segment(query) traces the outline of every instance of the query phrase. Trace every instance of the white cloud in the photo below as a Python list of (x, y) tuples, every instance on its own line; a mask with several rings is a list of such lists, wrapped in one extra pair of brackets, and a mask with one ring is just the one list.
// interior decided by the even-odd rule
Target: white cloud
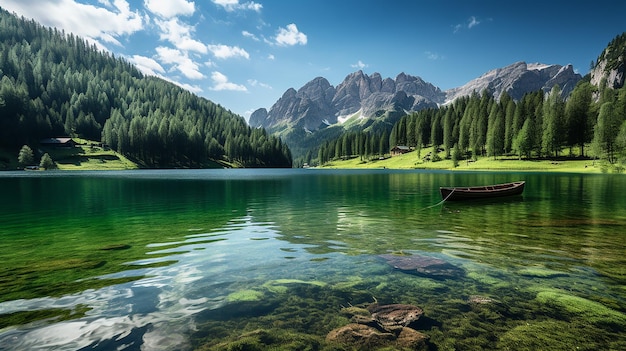
[(229, 46), (220, 44), (218, 45), (209, 45), (208, 48), (214, 55), (217, 59), (227, 59), (233, 57), (242, 57), (248, 59), (250, 57), (247, 51), (238, 47), (234, 46)]
[(164, 18), (170, 18), (181, 15), (192, 15), (195, 11), (195, 5), (193, 1), (179, 0), (144, 0), (144, 6), (151, 12), (160, 16)]
[(429, 60), (436, 60), (443, 59), (445, 58), (437, 53), (429, 51), (424, 52), (424, 53)]
[(462, 29), (464, 28), (471, 29), (481, 23), (475, 16), (470, 16), (466, 22), (466, 24), (462, 23), (452, 26), (454, 34), (455, 33), (456, 33)]
[(186, 78), (191, 79), (201, 79), (206, 77), (199, 71), (199, 65), (189, 58), (187, 54), (179, 50), (163, 47), (157, 47), (156, 49), (159, 61), (165, 64), (171, 64), (174, 68), (183, 74)]
[(247, 88), (245, 86), (236, 84), (228, 81), (228, 77), (221, 73), (216, 71), (213, 71), (211, 77), (213, 81), (214, 85), (210, 90), (219, 91), (247, 91)]
[(245, 37), (253, 39), (255, 41), (260, 41), (260, 39), (255, 35), (249, 32), (244, 30), (243, 32), (242, 30), (242, 35)]
[(299, 44), (302, 45), (307, 45), (307, 36), (303, 33), (299, 31), (296, 25), (293, 23), (288, 25), (287, 24), (287, 28), (279, 28), (278, 33), (275, 39), (277, 44), (281, 46), (291, 46)]
[(257, 87), (257, 86), (260, 87), (268, 89), (273, 89), (271, 86), (265, 83), (260, 82), (254, 79), (250, 79), (247, 81), (250, 86)]
[(173, 44), (177, 48), (181, 50), (200, 52), (204, 54), (208, 52), (206, 45), (192, 38), (191, 34), (195, 31), (194, 27), (180, 22), (179, 18), (173, 18), (168, 20), (156, 20), (155, 22), (161, 31), (160, 36), (160, 40), (166, 40)]
[(468, 21), (468, 28), (470, 29), (476, 26), (482, 22), (478, 21), (476, 17), (472, 15)]
[(275, 60), (275, 56), (273, 54), (269, 54), (267, 58), (270, 60)]
[(49, 1), (31, 0), (3, 0), (1, 6), (6, 10), (28, 18), (32, 18), (43, 25), (58, 28), (96, 42), (101, 41), (121, 45), (119, 37), (132, 34), (144, 28), (144, 20), (139, 12), (130, 10), (129, 3), (125, 0), (102, 0), (98, 2), (105, 7), (88, 4), (79, 3), (74, 0), (53, 0)]
[(192, 85), (184, 83), (177, 82), (172, 80), (169, 81), (181, 87), (182, 88), (187, 90), (193, 93), (198, 94), (204, 91), (203, 90), (201, 87), (200, 87), (196, 85)]
[(352, 64), (351, 67), (361, 69), (368, 67), (370, 65), (363, 63), (360, 59), (356, 64)]
[(128, 60), (132, 63), (141, 71), (145, 74), (155, 76), (159, 76), (165, 72), (164, 68), (154, 59), (143, 56), (138, 55), (134, 55)]
[(244, 3), (239, 3), (239, 0), (213, 0), (213, 3), (225, 9), (226, 11), (231, 12), (239, 10), (250, 10), (260, 12), (262, 8), (262, 5), (251, 1)]

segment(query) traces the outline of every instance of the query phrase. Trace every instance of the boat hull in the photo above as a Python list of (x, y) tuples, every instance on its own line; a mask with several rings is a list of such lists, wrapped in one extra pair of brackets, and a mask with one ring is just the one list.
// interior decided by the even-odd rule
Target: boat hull
[(525, 182), (523, 181), (508, 183), (483, 186), (467, 187), (440, 187), (441, 198), (447, 201), (452, 201), (493, 198), (513, 196), (519, 195), (523, 193)]

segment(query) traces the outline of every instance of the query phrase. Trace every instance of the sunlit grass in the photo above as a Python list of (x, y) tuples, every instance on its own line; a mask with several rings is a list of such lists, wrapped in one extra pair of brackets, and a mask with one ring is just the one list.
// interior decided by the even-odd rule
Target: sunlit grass
[[(362, 158), (358, 157), (345, 160), (334, 160), (324, 165), (324, 168), (355, 168), (372, 169), (376, 168), (401, 169), (420, 169), (443, 170), (471, 171), (492, 170), (503, 171), (507, 170), (528, 171), (564, 172), (585, 173), (601, 173), (602, 171), (600, 163), (592, 160), (577, 159), (567, 160), (550, 160), (546, 159), (536, 160), (532, 160), (520, 159), (516, 157), (499, 157), (495, 159), (492, 157), (482, 157), (475, 161), (460, 160), (457, 167), (454, 167), (453, 161), (449, 159), (444, 159), (435, 162), (431, 161), (426, 161), (421, 158), (429, 152), (422, 150), (419, 158), (417, 151), (412, 151), (402, 155), (390, 157), (386, 155), (385, 159), (373, 158)], [(440, 153), (440, 157), (443, 158), (444, 154)]]

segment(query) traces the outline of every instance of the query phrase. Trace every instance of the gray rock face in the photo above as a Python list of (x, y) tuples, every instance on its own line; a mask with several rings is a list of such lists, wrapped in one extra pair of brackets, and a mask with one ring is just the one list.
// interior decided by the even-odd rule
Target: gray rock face
[[(603, 79), (606, 79), (607, 86), (614, 89), (618, 89), (624, 86), (626, 70), (626, 64), (624, 55), (621, 55), (615, 68), (608, 68), (608, 62), (606, 59), (600, 60), (590, 72), (591, 78), (591, 85), (600, 86)], [(608, 56), (608, 51), (612, 49), (608, 46), (602, 56), (603, 57)]]
[[(542, 89), (548, 93), (556, 83), (560, 86), (563, 96), (567, 96), (582, 77), (576, 73), (571, 65), (564, 66), (556, 65), (517, 63), (490, 71), (460, 87), (451, 89), (444, 92), (439, 88), (417, 77), (401, 73), (394, 79), (381, 77), (380, 73), (374, 73), (370, 76), (360, 71), (349, 74), (337, 87), (333, 87), (325, 78), (319, 77), (306, 84), (297, 91), (292, 88), (288, 89), (278, 101), (268, 111), (264, 108), (256, 110), (251, 116), (249, 122), (251, 126), (271, 128), (281, 125), (290, 125), (312, 131), (337, 123), (339, 117), (349, 116), (360, 112), (361, 117), (375, 118), (382, 111), (391, 111), (408, 113), (454, 101), (457, 98), (470, 95), (475, 92), (479, 94), (486, 90), (498, 99), (505, 91), (514, 99), (519, 100), (524, 94)], [(621, 80), (623, 85), (624, 69), (621, 73), (617, 72), (612, 80)]]
[(282, 123), (286, 123), (314, 131), (325, 125), (337, 123), (338, 117), (351, 115), (361, 111), (361, 115), (368, 117), (375, 115), (379, 111), (414, 111), (427, 107), (434, 107), (445, 98), (445, 94), (437, 87), (419, 78), (402, 73), (394, 80), (390, 78), (383, 79), (379, 73), (375, 73), (370, 76), (360, 71), (349, 74), (335, 89), (326, 79), (319, 77), (308, 83), (297, 91), (292, 88), (287, 90), (283, 95), (269, 110), (259, 109), (252, 114), (249, 121), (251, 126), (271, 128)]
[(556, 65), (547, 65), (536, 63), (532, 64), (528, 64), (524, 62), (518, 62), (508, 66), (490, 71), (460, 87), (451, 89), (446, 91), (446, 102), (451, 102), (460, 97), (470, 95), (475, 92), (480, 94), (485, 90), (498, 99), (505, 91), (514, 99), (519, 100), (525, 93), (541, 90), (549, 92), (556, 83), (561, 89), (563, 96), (567, 96), (574, 88), (576, 84), (582, 77), (576, 73), (571, 65), (564, 66)]

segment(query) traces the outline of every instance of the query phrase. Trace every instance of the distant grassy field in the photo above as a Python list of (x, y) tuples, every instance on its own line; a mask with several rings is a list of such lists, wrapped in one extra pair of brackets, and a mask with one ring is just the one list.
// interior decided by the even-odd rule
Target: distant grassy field
[[(482, 170), (487, 171), (492, 170), (503, 171), (507, 170), (528, 171), (564, 172), (585, 173), (597, 173), (606, 172), (608, 168), (603, 169), (599, 161), (574, 159), (542, 160), (520, 160), (516, 157), (503, 157), (496, 159), (484, 157), (474, 162), (469, 162), (464, 160), (460, 161), (458, 167), (454, 167), (452, 160), (443, 160), (435, 162), (425, 161), (417, 157), (417, 152), (413, 151), (402, 155), (392, 157), (388, 157), (383, 160), (376, 159), (368, 160), (362, 160), (359, 157), (346, 160), (332, 161), (324, 165), (323, 168), (378, 168), (401, 169), (425, 169), (442, 170), (477, 171)], [(426, 153), (422, 152), (422, 156)]]
[(64, 150), (61, 149), (48, 151), (60, 170), (117, 170), (136, 169), (140, 167), (136, 164), (117, 152), (110, 150), (104, 150), (99, 147), (92, 147), (83, 145), (72, 149)]
[[(35, 160), (34, 164), (39, 164), (39, 160), (43, 153), (48, 153), (56, 164), (59, 170), (115, 170), (138, 169), (138, 165), (122, 155), (110, 149), (104, 149), (95, 142), (82, 139), (74, 138), (75, 141), (80, 144), (73, 148), (40, 147), (35, 150)], [(22, 166), (18, 164), (17, 157), (19, 150), (15, 151), (9, 150), (0, 150), (0, 170), (11, 170), (22, 169)]]

